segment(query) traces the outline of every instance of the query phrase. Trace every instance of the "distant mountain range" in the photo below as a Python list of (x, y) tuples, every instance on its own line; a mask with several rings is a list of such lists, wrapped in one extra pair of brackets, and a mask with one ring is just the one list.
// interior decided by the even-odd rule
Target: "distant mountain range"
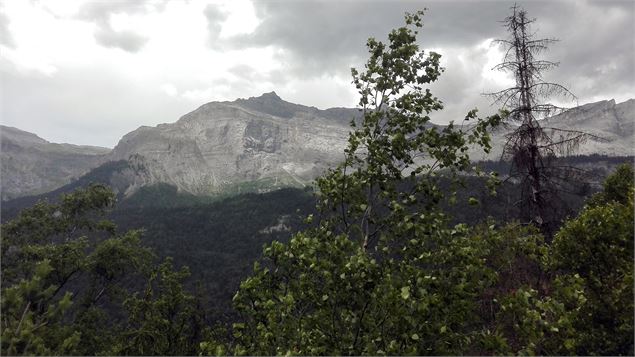
[(53, 190), (79, 177), (106, 160), (106, 156), (111, 150), (107, 148), (50, 143), (34, 134), (11, 127), (0, 126), (0, 193), (2, 200), (22, 196), (42, 193)]
[[(286, 186), (301, 186), (309, 183), (326, 169), (342, 160), (351, 121), (361, 115), (357, 109), (335, 108), (324, 110), (286, 102), (273, 92), (257, 97), (227, 102), (210, 102), (185, 115), (175, 122), (154, 127), (143, 126), (125, 135), (113, 149), (49, 143), (33, 134), (5, 126), (0, 127), (2, 149), (0, 153), (2, 181), (1, 188), (2, 200), (51, 191), (75, 180), (84, 173), (107, 182), (123, 195), (130, 195), (142, 187), (155, 184), (167, 184), (175, 186), (182, 192), (198, 195), (212, 195), (251, 191), (265, 191)], [(581, 154), (601, 154), (611, 156), (634, 156), (635, 99), (618, 104), (613, 100), (587, 104), (545, 120), (543, 125), (584, 131), (597, 136), (586, 141), (577, 152)], [(494, 150), (489, 156), (473, 153), (473, 159), (499, 159), (506, 130), (498, 130), (493, 135)]]

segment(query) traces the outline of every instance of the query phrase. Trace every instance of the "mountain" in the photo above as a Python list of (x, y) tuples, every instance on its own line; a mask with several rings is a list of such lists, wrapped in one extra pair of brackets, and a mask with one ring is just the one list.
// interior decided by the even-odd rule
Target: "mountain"
[(618, 104), (613, 100), (601, 101), (580, 106), (544, 120), (543, 126), (547, 127), (551, 126), (563, 129), (583, 131), (594, 136), (589, 139), (578, 148), (577, 153), (583, 155), (599, 154), (610, 156), (633, 156), (635, 149), (635, 98)]
[[(284, 186), (301, 186), (309, 183), (324, 170), (342, 160), (351, 118), (359, 118), (360, 112), (354, 109), (339, 108), (323, 110), (287, 102), (272, 92), (258, 97), (227, 102), (212, 102), (202, 106), (171, 124), (162, 124), (155, 127), (142, 127), (124, 136), (108, 157), (112, 160), (127, 160), (132, 157), (145, 174), (144, 184), (167, 183), (174, 185), (181, 191), (198, 195), (252, 191), (265, 191)], [(542, 126), (583, 131), (593, 135), (578, 148), (577, 154), (599, 154), (611, 156), (633, 156), (635, 99), (618, 104), (611, 100), (583, 105), (542, 121)], [(484, 160), (497, 160), (500, 156), (506, 135), (511, 129), (500, 128), (493, 135), (493, 150), (488, 156), (474, 149), (472, 158)]]
[[(306, 185), (325, 170), (342, 160), (351, 121), (361, 115), (359, 109), (333, 108), (324, 110), (283, 101), (274, 91), (260, 96), (232, 101), (208, 103), (181, 117), (178, 121), (153, 127), (143, 126), (125, 135), (111, 152), (104, 148), (81, 147), (65, 144), (51, 144), (33, 134), (2, 126), (2, 199), (49, 191), (60, 187), (72, 179), (102, 163), (120, 162), (116, 165), (108, 164), (62, 191), (93, 178), (113, 186), (121, 195), (130, 196), (141, 188), (161, 184), (173, 185), (181, 192), (197, 195), (230, 195), (243, 192), (263, 192), (283, 187)], [(587, 132), (594, 135), (581, 145), (576, 153), (585, 155), (598, 154), (609, 156), (634, 156), (635, 135), (635, 99), (617, 104), (612, 100), (587, 104), (541, 121), (543, 126)], [(470, 156), (475, 160), (499, 160), (508, 129), (499, 128), (492, 135), (493, 150), (488, 156), (474, 149)]]
[(5, 200), (25, 195), (32, 195), (50, 191), (68, 183), (96, 167), (103, 162), (110, 149), (99, 147), (51, 143), (34, 134), (11, 127), (0, 125), (0, 164), (1, 180), (0, 193), (2, 200)]
[[(635, 99), (630, 99), (621, 103), (616, 104), (615, 100), (606, 100), (582, 105), (545, 119), (539, 121), (540, 125), (549, 133), (553, 133), (550, 128), (567, 130), (581, 131), (591, 135), (570, 154), (579, 155), (635, 156)], [(474, 152), (470, 155), (473, 159), (488, 160), (496, 160), (500, 159), (505, 141), (505, 136), (512, 128), (500, 128), (492, 134), (493, 149), (489, 155)]]
[(202, 106), (171, 124), (162, 124), (155, 127), (144, 126), (125, 135), (107, 157), (111, 160), (127, 160), (133, 156), (143, 166), (149, 179), (148, 184), (162, 182), (174, 185), (181, 190), (195, 194), (216, 194), (229, 191), (268, 189), (272, 187), (293, 186), (302, 186), (310, 182), (327, 168), (342, 160), (350, 120), (359, 114), (358, 110), (341, 108), (321, 110), (284, 101), (273, 92), (256, 97), (228, 102), (212, 102)]

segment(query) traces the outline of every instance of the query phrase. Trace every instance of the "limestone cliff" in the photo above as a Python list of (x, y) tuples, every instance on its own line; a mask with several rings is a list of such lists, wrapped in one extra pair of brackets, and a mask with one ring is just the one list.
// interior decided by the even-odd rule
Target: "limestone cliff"
[(245, 184), (261, 183), (263, 189), (281, 186), (306, 184), (329, 167), (342, 159), (350, 121), (359, 112), (354, 109), (335, 109), (323, 110), (285, 102), (272, 92), (255, 98), (241, 99), (231, 102), (212, 102), (202, 106), (171, 124), (162, 124), (155, 127), (142, 127), (124, 136), (109, 155), (110, 160), (127, 160), (132, 154), (144, 157), (147, 171), (161, 173), (155, 176), (175, 185), (180, 189), (194, 194), (208, 194), (234, 190)]

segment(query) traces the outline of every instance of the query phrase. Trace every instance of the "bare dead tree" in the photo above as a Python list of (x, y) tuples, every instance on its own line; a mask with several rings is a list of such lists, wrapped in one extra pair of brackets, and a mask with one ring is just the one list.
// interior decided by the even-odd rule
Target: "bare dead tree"
[(526, 11), (515, 5), (511, 8), (512, 14), (503, 21), (509, 35), (508, 39), (496, 40), (505, 50), (504, 60), (493, 69), (514, 73), (516, 85), (498, 92), (487, 94), (494, 98), (494, 103), (509, 111), (509, 115), (506, 124), (513, 129), (506, 137), (502, 159), (511, 163), (509, 177), (520, 184), (521, 190), (519, 203), (521, 214), (520, 220), (537, 225), (547, 236), (551, 236), (558, 210), (562, 207), (559, 193), (571, 189), (571, 183), (580, 177), (581, 171), (571, 167), (558, 164), (555, 158), (571, 154), (589, 136), (583, 132), (541, 126), (541, 119), (566, 110), (547, 101), (551, 96), (559, 96), (573, 100), (577, 99), (565, 86), (543, 80), (543, 72), (555, 67), (558, 63), (540, 59), (537, 56), (546, 50), (556, 39), (535, 39), (535, 33), (531, 32), (530, 25), (536, 20), (528, 18)]

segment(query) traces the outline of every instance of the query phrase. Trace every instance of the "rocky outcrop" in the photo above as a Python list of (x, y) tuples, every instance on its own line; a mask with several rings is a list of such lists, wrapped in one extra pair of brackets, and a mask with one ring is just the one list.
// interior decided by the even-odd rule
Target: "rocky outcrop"
[[(560, 135), (555, 131), (549, 129), (553, 128), (579, 131), (589, 134), (583, 142), (576, 148), (572, 148), (571, 155), (586, 155), (597, 154), (611, 156), (635, 156), (635, 99), (631, 99), (618, 104), (613, 100), (608, 100), (587, 104), (570, 109), (560, 114), (539, 121), (541, 126), (550, 134), (555, 136)], [(475, 151), (470, 156), (474, 159), (485, 159), (496, 160), (500, 158), (505, 141), (505, 136), (512, 128), (501, 128), (492, 135), (493, 148), (489, 156)]]
[(51, 143), (31, 133), (7, 126), (0, 126), (0, 169), (1, 177), (0, 194), (3, 201), (20, 196), (37, 194), (50, 191), (70, 182), (102, 163), (110, 149), (98, 147)]
[(591, 135), (586, 141), (581, 144), (576, 153), (581, 155), (598, 154), (613, 156), (631, 156), (635, 154), (635, 99), (631, 99), (618, 104), (613, 100), (603, 101), (584, 105), (574, 108), (563, 113), (544, 120), (543, 126), (563, 129), (583, 131)]
[(265, 180), (272, 186), (305, 185), (327, 168), (341, 160), (349, 129), (348, 123), (360, 112), (354, 109), (337, 109), (323, 110), (285, 102), (272, 92), (255, 98), (242, 99), (232, 102), (214, 102), (206, 104), (171, 124), (162, 124), (155, 127), (142, 127), (124, 136), (108, 157), (112, 160), (126, 160), (132, 155), (139, 155), (145, 158), (148, 171), (162, 173), (156, 176), (176, 185), (179, 189), (196, 194), (206, 194), (223, 192), (240, 184)]

